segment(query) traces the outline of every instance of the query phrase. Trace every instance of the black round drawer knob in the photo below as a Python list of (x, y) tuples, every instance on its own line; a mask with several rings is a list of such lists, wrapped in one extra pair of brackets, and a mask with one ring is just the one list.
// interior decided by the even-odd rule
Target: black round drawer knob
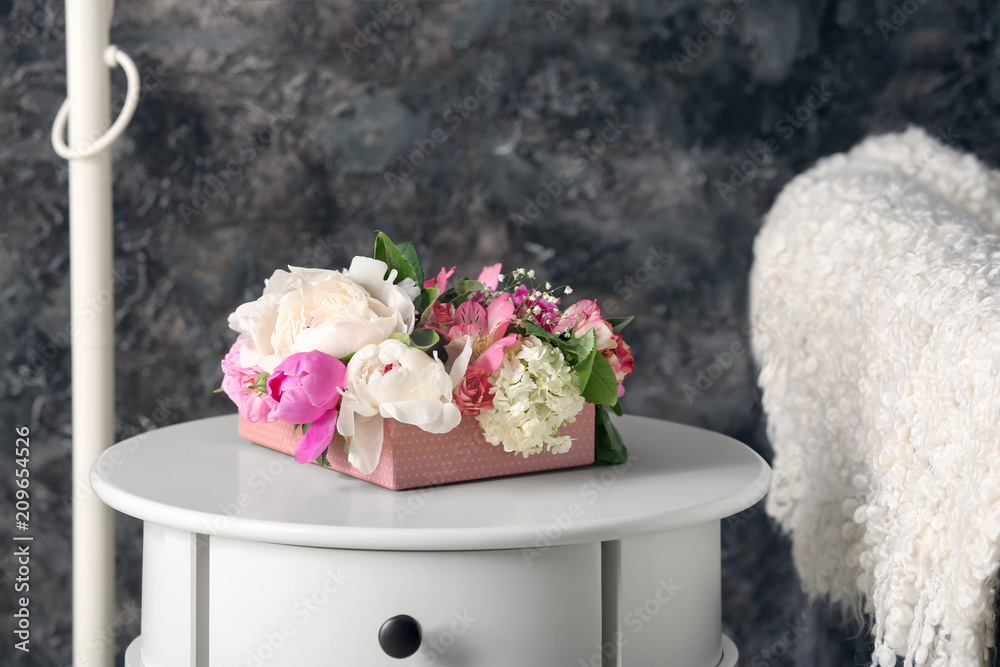
[(391, 657), (399, 659), (410, 657), (419, 649), (422, 640), (420, 624), (409, 615), (397, 615), (384, 622), (379, 631), (378, 637), (379, 643), (384, 652)]

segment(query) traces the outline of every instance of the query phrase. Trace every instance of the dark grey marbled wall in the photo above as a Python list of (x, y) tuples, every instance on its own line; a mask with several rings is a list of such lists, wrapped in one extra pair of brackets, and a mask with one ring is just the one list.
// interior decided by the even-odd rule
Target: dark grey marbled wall
[[(733, 435), (769, 456), (747, 343), (746, 289), (752, 239), (780, 187), (821, 156), (846, 149), (869, 133), (902, 129), (911, 123), (947, 133), (951, 142), (997, 165), (1000, 82), (994, 53), (1000, 10), (989, 1), (826, 0), (479, 2), (260, 2), (249, 0), (120, 0), (111, 39), (133, 55), (144, 76), (143, 100), (125, 137), (115, 145), (116, 318), (118, 337), (118, 436), (234, 410), (224, 397), (210, 393), (220, 382), (219, 360), (232, 340), (225, 317), (240, 302), (255, 297), (272, 269), (289, 264), (341, 267), (371, 246), (374, 228), (416, 243), (431, 265), (456, 263), (468, 274), (490, 260), (529, 267), (601, 300), (607, 310), (639, 315), (628, 333), (639, 364), (623, 401), (626, 411), (704, 426)], [(43, 666), (70, 663), (68, 477), (70, 471), (67, 184), (65, 167), (48, 146), (49, 127), (65, 92), (64, 17), (61, 3), (0, 0), (0, 339), (3, 345), (0, 421), (8, 443), (15, 424), (32, 426), (35, 523), (33, 653), (10, 658), (11, 563), (3, 549), (1, 664)], [(749, 665), (852, 665), (864, 661), (865, 636), (803, 600), (786, 545), (758, 507), (723, 525), (725, 623)], [(137, 631), (142, 526), (122, 517), (117, 541), (122, 626), (110, 628), (119, 652)], [(12, 474), (2, 475), (5, 518), (13, 504)], [(2, 446), (0, 469), (11, 471), (12, 447)], [(735, 351), (721, 375), (710, 365)], [(0, 540), (7, 545), (12, 527), (4, 518)], [(125, 92), (120, 72), (114, 76), (118, 102)], [(650, 257), (663, 257), (657, 270), (643, 268)]]

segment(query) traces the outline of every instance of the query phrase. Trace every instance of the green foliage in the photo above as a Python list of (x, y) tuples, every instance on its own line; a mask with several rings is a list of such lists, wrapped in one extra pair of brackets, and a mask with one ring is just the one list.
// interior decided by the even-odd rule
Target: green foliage
[(436, 288), (421, 288), (421, 292), (415, 301), (415, 307), (418, 317), (418, 323), (424, 323), (430, 316), (433, 304), (437, 301), (440, 294), (440, 290)]
[(416, 275), (415, 283), (418, 287), (422, 287), (424, 280), (424, 271), (417, 252), (414, 245), (410, 242), (403, 242), (396, 247), (402, 252), (403, 256), (409, 263), (413, 269)]
[(568, 363), (572, 364), (580, 379), (581, 390), (586, 387), (590, 379), (595, 359), (599, 355), (596, 345), (596, 333), (592, 328), (583, 336), (579, 338), (571, 336), (568, 340), (562, 341), (562, 349), (564, 357)]
[(261, 372), (250, 386), (250, 388), (264, 394), (267, 394), (267, 381), (269, 377), (269, 373), (265, 372)]
[(454, 289), (455, 293), (455, 298), (448, 300), (453, 303), (456, 307), (470, 298), (477, 292), (485, 290), (485, 286), (481, 283), (475, 280), (464, 278), (457, 283)]
[(414, 330), (410, 335), (410, 346), (426, 351), (431, 348), (439, 342), (440, 336), (435, 330), (427, 328)]
[(424, 328), (416, 330), (409, 335), (404, 333), (398, 332), (390, 334), (390, 338), (402, 341), (408, 346), (425, 352), (435, 346), (440, 340), (439, 334), (433, 329)]
[(592, 356), (593, 362), (588, 382), (582, 389), (583, 397), (589, 402), (599, 405), (614, 405), (617, 401), (617, 381), (613, 370), (606, 358), (595, 350)]
[(620, 333), (634, 318), (634, 316), (626, 316), (628, 317), (607, 318), (607, 322), (611, 325), (615, 334)]
[(412, 244), (409, 244), (410, 256), (413, 260), (407, 258), (407, 253), (398, 247), (382, 232), (378, 232), (376, 239), (373, 257), (387, 264), (387, 274), (383, 277), (387, 278), (393, 269), (398, 271), (393, 283), (398, 284), (406, 278), (412, 279), (418, 286), (422, 286), (423, 270)]
[(595, 464), (604, 465), (614, 465), (625, 463), (628, 458), (628, 452), (620, 434), (603, 406), (597, 406), (595, 410)]
[(330, 463), (326, 455), (328, 449), (324, 449), (318, 456), (315, 460), (318, 463), (324, 466), (329, 466)]
[(562, 349), (564, 345), (569, 341), (558, 334), (553, 333), (530, 321), (524, 321), (524, 335), (531, 335), (541, 339), (547, 340), (558, 346)]

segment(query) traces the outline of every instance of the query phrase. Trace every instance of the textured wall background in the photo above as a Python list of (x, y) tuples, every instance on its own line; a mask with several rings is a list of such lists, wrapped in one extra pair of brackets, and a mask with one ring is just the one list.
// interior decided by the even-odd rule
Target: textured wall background
[[(375, 228), (415, 242), (430, 265), (457, 263), (467, 274), (498, 258), (600, 298), (606, 310), (639, 315), (628, 334), (639, 364), (623, 402), (626, 410), (728, 432), (769, 456), (747, 344), (746, 283), (754, 234), (780, 187), (819, 157), (848, 148), (866, 134), (922, 125), (995, 165), (1000, 159), (1000, 83), (995, 52), (1000, 6), (988, 1), (787, 0), (492, 2), (261, 2), (249, 0), (148, 0), (118, 3), (111, 39), (132, 55), (143, 73), (143, 98), (129, 131), (115, 146), (116, 318), (118, 334), (118, 436), (234, 410), (223, 396), (210, 393), (221, 382), (218, 362), (232, 341), (225, 317), (240, 302), (256, 297), (272, 269), (289, 264), (341, 267), (370, 248)], [(70, 415), (66, 167), (49, 148), (48, 129), (65, 92), (64, 15), (61, 3), (0, 0), (0, 338), (3, 344), (0, 422), (11, 445), (14, 425), (31, 426), (35, 541), (32, 654), (10, 657), (11, 562), (4, 546), (0, 664), (70, 665)], [(784, 542), (757, 507), (723, 525), (725, 623), (748, 665), (851, 665), (865, 662), (865, 636), (803, 600)], [(118, 536), (120, 621), (97, 641), (118, 653), (138, 631), (141, 525), (122, 516)], [(5, 518), (13, 504), (12, 474), (2, 477)], [(0, 470), (11, 471), (13, 447), (0, 447)], [(668, 257), (652, 272), (644, 264), (651, 256)], [(117, 110), (125, 87), (116, 72)], [(5, 519), (0, 534), (6, 545), (12, 528)]]

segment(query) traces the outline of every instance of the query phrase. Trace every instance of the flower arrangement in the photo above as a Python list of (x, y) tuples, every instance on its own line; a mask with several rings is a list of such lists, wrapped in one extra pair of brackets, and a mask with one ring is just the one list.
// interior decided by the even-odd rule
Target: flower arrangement
[(595, 404), (596, 463), (624, 463), (628, 453), (606, 410), (621, 414), (622, 382), (634, 367), (630, 348), (619, 333), (632, 318), (604, 318), (594, 300), (582, 300), (562, 310), (559, 294), (570, 295), (572, 288), (536, 284), (533, 270), (518, 269), (504, 275), (500, 263), (485, 267), (475, 281), (464, 278), (448, 284), (456, 269), (442, 270), (428, 280), (412, 243), (394, 244), (384, 233), (377, 233), (373, 257), (355, 257), (346, 271), (291, 267), (276, 271), (266, 282), (262, 297), (239, 306), (229, 317), (229, 326), (240, 334), (222, 363), (223, 389), (249, 422), (283, 420), (300, 426), (302, 435), (295, 449), (296, 462), (323, 462), (335, 433), (344, 436), (351, 466), (367, 475), (379, 464), (385, 419), (393, 419), (435, 434), (453, 430), (465, 415), (474, 415), (489, 443), (526, 457), (542, 451), (561, 453), (572, 447), (571, 439), (558, 433), (560, 427), (573, 421), (586, 401)]

